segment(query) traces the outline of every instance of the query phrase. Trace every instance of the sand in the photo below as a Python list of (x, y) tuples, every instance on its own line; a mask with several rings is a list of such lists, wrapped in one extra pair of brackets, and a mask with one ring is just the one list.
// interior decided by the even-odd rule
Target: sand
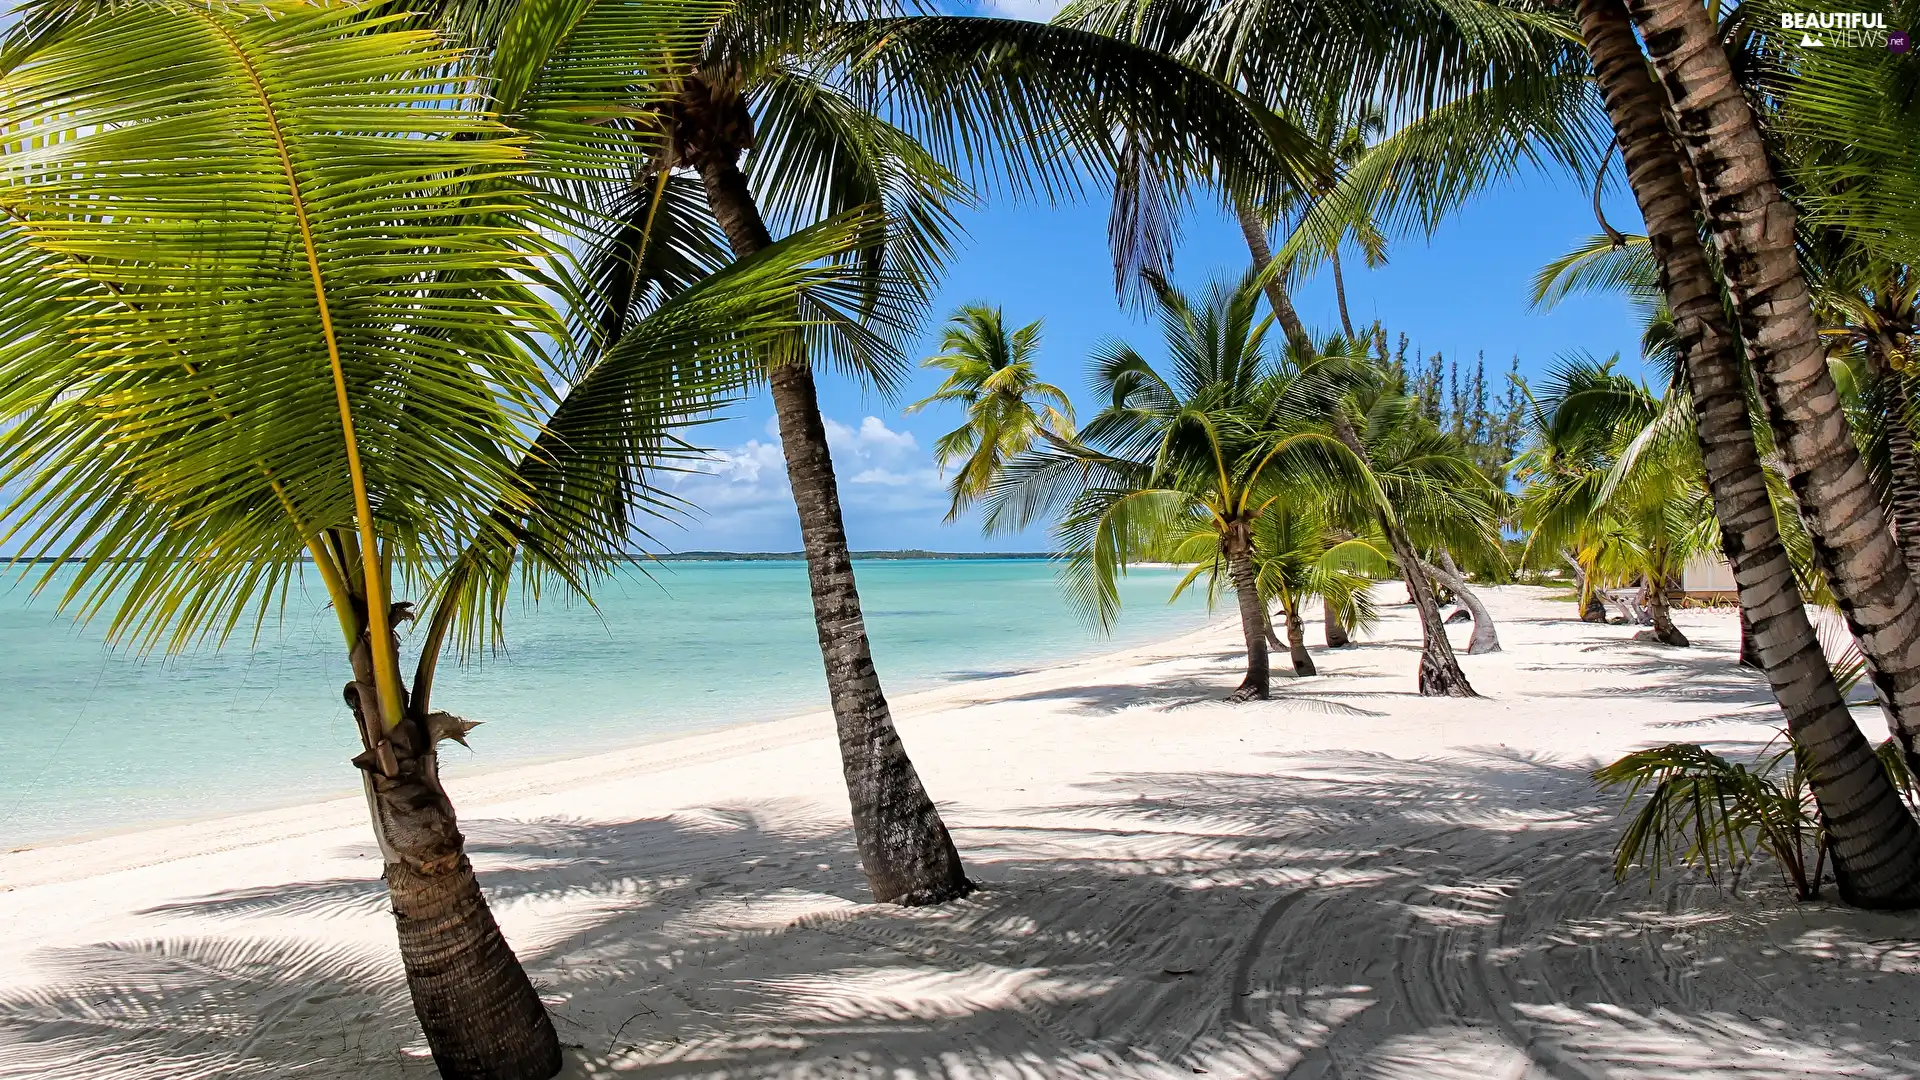
[[(916, 911), (867, 904), (845, 821), (844, 795), (825, 714), (749, 725), (571, 763), (451, 777), (476, 864), (505, 931), (549, 1001), (576, 1077), (978, 1077), (1785, 1078), (1920, 1076), (1920, 918), (1793, 902), (1770, 866), (1757, 866), (1732, 895), (1685, 874), (1615, 883), (1609, 871), (1617, 808), (1586, 781), (1590, 767), (1634, 747), (1685, 738), (1750, 750), (1772, 738), (1777, 714), (1760, 680), (1734, 665), (1735, 621), (1728, 612), (1684, 611), (1677, 620), (1699, 647), (1678, 651), (1632, 640), (1633, 628), (1581, 624), (1538, 589), (1487, 589), (1506, 651), (1461, 660), (1485, 700), (1421, 700), (1412, 693), (1417, 638), (1410, 608), (1396, 605), (1365, 643), (1319, 654), (1319, 678), (1276, 678), (1277, 701), (1223, 705), (1240, 665), (1233, 624), (1059, 670), (1007, 672), (899, 700), (899, 726), (982, 891), (962, 902)], [(343, 801), (0, 855), (0, 1077), (121, 1078), (256, 1077), (386, 1078), (434, 1075), (408, 1009), (370, 834), (357, 801)]]

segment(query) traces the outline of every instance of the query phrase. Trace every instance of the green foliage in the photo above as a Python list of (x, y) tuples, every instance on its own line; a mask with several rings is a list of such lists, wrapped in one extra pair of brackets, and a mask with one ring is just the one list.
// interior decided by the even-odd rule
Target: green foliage
[(985, 494), (1007, 461), (1040, 438), (1061, 441), (1073, 438), (1073, 409), (1065, 392), (1038, 379), (1034, 367), (1042, 327), (1038, 320), (1008, 332), (1000, 308), (974, 303), (955, 312), (941, 338), (941, 351), (922, 364), (949, 372), (936, 392), (908, 407), (909, 414), (939, 402), (954, 402), (966, 409), (966, 421), (934, 442), (935, 462), (944, 470), (957, 462), (961, 463), (950, 481), (951, 505), (946, 520), (953, 521), (972, 501)]
[(1716, 881), (1748, 864), (1757, 849), (1772, 855), (1800, 899), (1816, 899), (1824, 853), (1823, 828), (1797, 756), (1792, 748), (1763, 754), (1751, 766), (1729, 760), (1696, 744), (1677, 743), (1632, 753), (1592, 774), (1602, 789), (1624, 789), (1627, 807), (1644, 795), (1615, 848), (1615, 876), (1624, 879), (1638, 863), (1655, 879), (1663, 867), (1698, 864)]

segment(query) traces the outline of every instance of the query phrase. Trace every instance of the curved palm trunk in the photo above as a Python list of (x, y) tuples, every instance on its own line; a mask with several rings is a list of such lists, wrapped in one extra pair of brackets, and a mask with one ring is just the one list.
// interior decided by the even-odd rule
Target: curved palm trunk
[[(1409, 593), (1409, 602), (1416, 606), (1422, 628), (1423, 646), (1418, 675), (1418, 691), (1421, 696), (1478, 697), (1459, 665), (1446, 630), (1433, 587), (1413, 546), (1397, 522), (1382, 512), (1378, 521), (1391, 546)], [(1365, 448), (1344, 416), (1336, 414), (1334, 424), (1336, 436), (1355, 454), (1365, 461)]]
[(1780, 194), (1748, 104), (1735, 81), (1712, 14), (1693, 0), (1630, 0), (1629, 7), (1670, 96), (1726, 278), (1789, 479), (1814, 542), (1814, 550), (1856, 638), (1908, 760), (1920, 767), (1920, 594), (1902, 556), (1851, 435), (1818, 335), (1808, 288), (1795, 251), (1794, 212)]
[[(1264, 290), (1290, 345), (1304, 354), (1310, 355), (1313, 350), (1312, 342), (1283, 285), (1275, 278), (1270, 278)], [(1263, 271), (1273, 262), (1265, 227), (1255, 212), (1243, 203), (1235, 202), (1236, 218), (1248, 246), (1252, 262), (1256, 269)]]
[[(1383, 513), (1379, 520), (1394, 552), (1408, 586), (1411, 600), (1419, 609), (1424, 642), (1419, 677), (1420, 693), (1424, 696), (1477, 696), (1459, 667), (1449, 641), (1429, 582), (1419, 567), (1410, 541), (1395, 521)], [(1274, 278), (1269, 278), (1264, 290), (1291, 346), (1304, 355), (1312, 355), (1313, 345), (1283, 286)], [(1255, 267), (1263, 271), (1272, 261), (1264, 227), (1250, 207), (1236, 202), (1236, 215)], [(1367, 460), (1365, 448), (1344, 416), (1337, 414), (1332, 418), (1336, 436), (1363, 461)]]
[(1439, 566), (1425, 566), (1428, 572), (1439, 579), (1468, 608), (1473, 620), (1473, 629), (1468, 649), (1469, 655), (1479, 655), (1501, 651), (1496, 628), (1490, 613), (1475, 592), (1467, 586), (1464, 576), (1458, 569), (1448, 552), (1439, 552)]
[(1671, 599), (1668, 584), (1660, 575), (1654, 574), (1647, 577), (1646, 591), (1647, 603), (1655, 640), (1663, 644), (1676, 647), (1690, 647), (1690, 642), (1671, 620)]
[(1224, 544), (1230, 577), (1233, 583), (1241, 619), (1247, 658), (1247, 670), (1243, 681), (1228, 700), (1234, 702), (1270, 699), (1270, 665), (1267, 642), (1269, 624), (1264, 605), (1257, 592), (1256, 573), (1251, 556), (1251, 538), (1244, 524), (1230, 525)]
[[(799, 516), (819, 640), (834, 714), (857, 844), (871, 891), (877, 901), (912, 905), (941, 903), (964, 895), (972, 889), (944, 822), (920, 781), (897, 732), (873, 662), (855, 582), (831, 458), (811, 367), (802, 359), (775, 365), (769, 378), (790, 484)], [(737, 148), (725, 145), (700, 155), (697, 162), (711, 206), (737, 257), (764, 250), (772, 241), (737, 164)]]
[(1288, 602), (1285, 607), (1285, 616), (1288, 634), (1287, 639), (1291, 665), (1296, 678), (1317, 675), (1317, 668), (1306, 646), (1305, 639), (1304, 622), (1295, 603)]
[(452, 1080), (547, 1080), (562, 1069), (561, 1048), (550, 1018), (521, 965), (501, 933), (479, 888), (451, 804), (438, 779), (434, 738), (412, 714), (393, 731), (379, 731), (379, 702), (365, 636), (350, 656), (356, 679), (345, 686), (345, 695), (367, 748), (355, 761), (363, 774), (411, 998), (440, 1076)]
[(1355, 340), (1355, 332), (1348, 308), (1342, 268), (1337, 249), (1331, 252), (1330, 262), (1338, 309), (1345, 337), (1350, 341)]
[(1323, 628), (1327, 648), (1340, 648), (1350, 644), (1350, 636), (1347, 628), (1342, 621), (1341, 614), (1332, 600), (1323, 598)]
[(1578, 0), (1580, 23), (1659, 266), (1691, 392), (1708, 482), (1754, 644), (1797, 747), (1803, 754), (1827, 831), (1842, 899), (1861, 906), (1891, 908), (1920, 905), (1920, 831), (1846, 707), (1805, 611), (1780, 535), (1749, 421), (1745, 386), (1717, 286), (1696, 231), (1696, 193), (1684, 183), (1681, 155), (1668, 131), (1659, 87), (1652, 81), (1622, 0)]
[(1600, 590), (1592, 586), (1583, 567), (1571, 554), (1563, 551), (1562, 557), (1573, 570), (1579, 595), (1580, 617), (1583, 622), (1604, 624), (1608, 621), (1605, 602)]
[(1868, 351), (1876, 357), (1879, 383), (1885, 400), (1889, 462), (1888, 488), (1889, 516), (1902, 555), (1914, 580), (1920, 584), (1920, 455), (1916, 455), (1913, 434), (1907, 419), (1910, 406), (1906, 374), (1892, 368), (1883, 346), (1877, 344)]

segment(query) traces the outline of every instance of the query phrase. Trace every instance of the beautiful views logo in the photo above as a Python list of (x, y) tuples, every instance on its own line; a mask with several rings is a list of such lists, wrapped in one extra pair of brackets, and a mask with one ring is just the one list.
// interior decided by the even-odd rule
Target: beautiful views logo
[[(1897, 43), (1891, 39), (1884, 14), (1861, 12), (1785, 12), (1780, 15), (1781, 29), (1801, 31), (1800, 47), (1891, 48), (1897, 52), (1905, 52), (1905, 47), (1894, 47)], [(1898, 32), (1898, 44), (1905, 45), (1907, 38), (1905, 32)]]

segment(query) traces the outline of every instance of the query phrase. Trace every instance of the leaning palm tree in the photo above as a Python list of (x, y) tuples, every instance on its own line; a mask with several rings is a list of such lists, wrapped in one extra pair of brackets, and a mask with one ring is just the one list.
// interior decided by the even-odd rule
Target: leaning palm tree
[(1071, 440), (1039, 440), (1007, 463), (985, 497), (987, 529), (1021, 529), (1048, 515), (1064, 552), (1067, 594), (1103, 628), (1119, 613), (1118, 577), (1140, 561), (1177, 561), (1195, 564), (1179, 589), (1206, 574), (1215, 593), (1229, 583), (1236, 596), (1247, 655), (1247, 673), (1230, 701), (1269, 698), (1268, 619), (1257, 577), (1256, 530), (1263, 515), (1305, 477), (1337, 477), (1354, 472), (1340, 446), (1314, 425), (1311, 407), (1322, 393), (1315, 381), (1279, 367), (1265, 342), (1269, 322), (1256, 319), (1262, 276), (1252, 272), (1235, 286), (1216, 285), (1200, 303), (1150, 274), (1169, 361), (1161, 367), (1121, 342), (1105, 343), (1093, 357), (1095, 389), (1108, 404)]
[(943, 470), (959, 462), (949, 486), (951, 503), (946, 520), (953, 521), (985, 491), (1010, 458), (1042, 437), (1057, 442), (1074, 437), (1072, 404), (1064, 391), (1039, 379), (1034, 367), (1042, 327), (1038, 320), (1008, 332), (1001, 308), (974, 303), (955, 312), (942, 336), (940, 352), (922, 362), (925, 366), (948, 371), (947, 379), (931, 395), (907, 407), (909, 414), (941, 402), (953, 402), (965, 408), (966, 422), (935, 440), (935, 462)]
[[(520, 576), (579, 592), (630, 542), (634, 512), (661, 498), (645, 482), (649, 461), (677, 450), (672, 423), (705, 412), (799, 328), (794, 297), (852, 306), (843, 271), (824, 261), (857, 253), (873, 217), (825, 225), (639, 313), (615, 339), (573, 345), (557, 298), (575, 297), (559, 238), (566, 204), (546, 198), (528, 143), (484, 112), (470, 57), (412, 18), (351, 6), (283, 2), (241, 11), (156, 0), (47, 25), (0, 79), (0, 321), (9, 332), (0, 356), (0, 483), (13, 488), (0, 533), (28, 553), (79, 564), (59, 602), (82, 618), (109, 614), (109, 638), (142, 649), (176, 650), (264, 623), (302, 580), (318, 580), (339, 622), (362, 779), (416, 1013), (442, 1076), (541, 1080), (560, 1069), (560, 1046), (541, 1001), (489, 912), (439, 771), (438, 741), (464, 738), (472, 724), (429, 703), (441, 643), (496, 640), (510, 582)], [(429, 640), (411, 684), (400, 672), (397, 627), (415, 614), (409, 595), (428, 602)], [(665, 41), (684, 29), (665, 16), (654, 27)]]
[[(1705, 131), (1697, 109), (1688, 125), (1674, 123), (1666, 92), (1651, 74), (1626, 5), (1620, 0), (1580, 0), (1577, 9), (1580, 27), (1657, 264), (1662, 292), (1673, 319), (1672, 346), (1684, 372), (1709, 489), (1759, 657), (1797, 746), (1807, 754), (1810, 783), (1826, 823), (1842, 899), (1865, 906), (1904, 907), (1920, 902), (1920, 831), (1854, 723), (1803, 605), (1776, 519), (1752, 425), (1733, 321), (1722, 306), (1720, 285), (1697, 228), (1699, 193), (1690, 181), (1691, 161), (1672, 133), (1677, 128)], [(1684, 43), (1708, 66), (1726, 59), (1710, 36), (1690, 31), (1662, 42), (1667, 51)], [(1751, 156), (1740, 172), (1749, 183), (1756, 178)], [(1684, 84), (1691, 89), (1727, 85), (1711, 80)], [(1914, 744), (1903, 738), (1910, 759)]]
[(1447, 549), (1484, 562), (1501, 562), (1497, 533), (1499, 493), (1474, 464), (1464, 446), (1426, 419), (1417, 400), (1392, 391), (1362, 345), (1335, 338), (1323, 344), (1309, 368), (1338, 390), (1321, 402), (1323, 423), (1365, 471), (1366, 486), (1347, 490), (1342, 509), (1347, 529), (1355, 534), (1377, 531), (1386, 541), (1419, 618), (1423, 640), (1417, 687), (1423, 696), (1477, 696), (1457, 661), (1427, 568), (1427, 554)]
[[(1908, 755), (1920, 748), (1920, 586), (1908, 570), (1847, 424), (1799, 259), (1796, 216), (1775, 174), (1761, 126), (1735, 74), (1714, 14), (1692, 0), (1633, 0), (1625, 6), (1671, 99), (1675, 130), (1691, 133), (1681, 146), (1699, 205), (1745, 337), (1747, 358), (1776, 430), (1778, 447), (1835, 593), (1861, 646)], [(1770, 33), (1786, 72), (1806, 62), (1787, 34)], [(1813, 76), (1804, 85), (1808, 96), (1832, 104), (1837, 86)], [(1911, 175), (1910, 145), (1888, 168), (1895, 175)], [(1770, 90), (1792, 93), (1792, 81)], [(1871, 107), (1885, 112), (1883, 100), (1875, 97)]]
[[(886, 0), (843, 0), (727, 8), (712, 32), (690, 49), (669, 48), (635, 33), (605, 34), (636, 8), (604, 0), (523, 0), (556, 56), (619, 57), (638, 75), (672, 82), (678, 90), (666, 103), (630, 101), (616, 80), (571, 100), (574, 125), (587, 119), (665, 131), (667, 144), (631, 181), (652, 195), (631, 205), (633, 232), (645, 237), (662, 224), (657, 210), (678, 175), (693, 175), (726, 247), (741, 258), (766, 249), (776, 236), (856, 206), (880, 202), (891, 211), (862, 267), (893, 272), (895, 296), (876, 291), (878, 301), (923, 300), (949, 244), (952, 204), (970, 199), (973, 184), (1002, 183), (1017, 194), (1065, 195), (1113, 175), (1124, 146), (1146, 152), (1158, 177), (1178, 189), (1204, 179), (1257, 198), (1272, 181), (1315, 163), (1313, 151), (1288, 125), (1193, 68), (1098, 35), (1013, 21), (935, 16), (897, 17)], [(862, 862), (876, 899), (934, 904), (970, 889), (947, 830), (901, 745), (872, 656), (851, 563), (816, 381), (816, 366), (829, 361), (887, 391), (903, 366), (898, 338), (874, 332), (857, 318), (836, 322), (766, 372), (806, 556), (815, 616)]]

